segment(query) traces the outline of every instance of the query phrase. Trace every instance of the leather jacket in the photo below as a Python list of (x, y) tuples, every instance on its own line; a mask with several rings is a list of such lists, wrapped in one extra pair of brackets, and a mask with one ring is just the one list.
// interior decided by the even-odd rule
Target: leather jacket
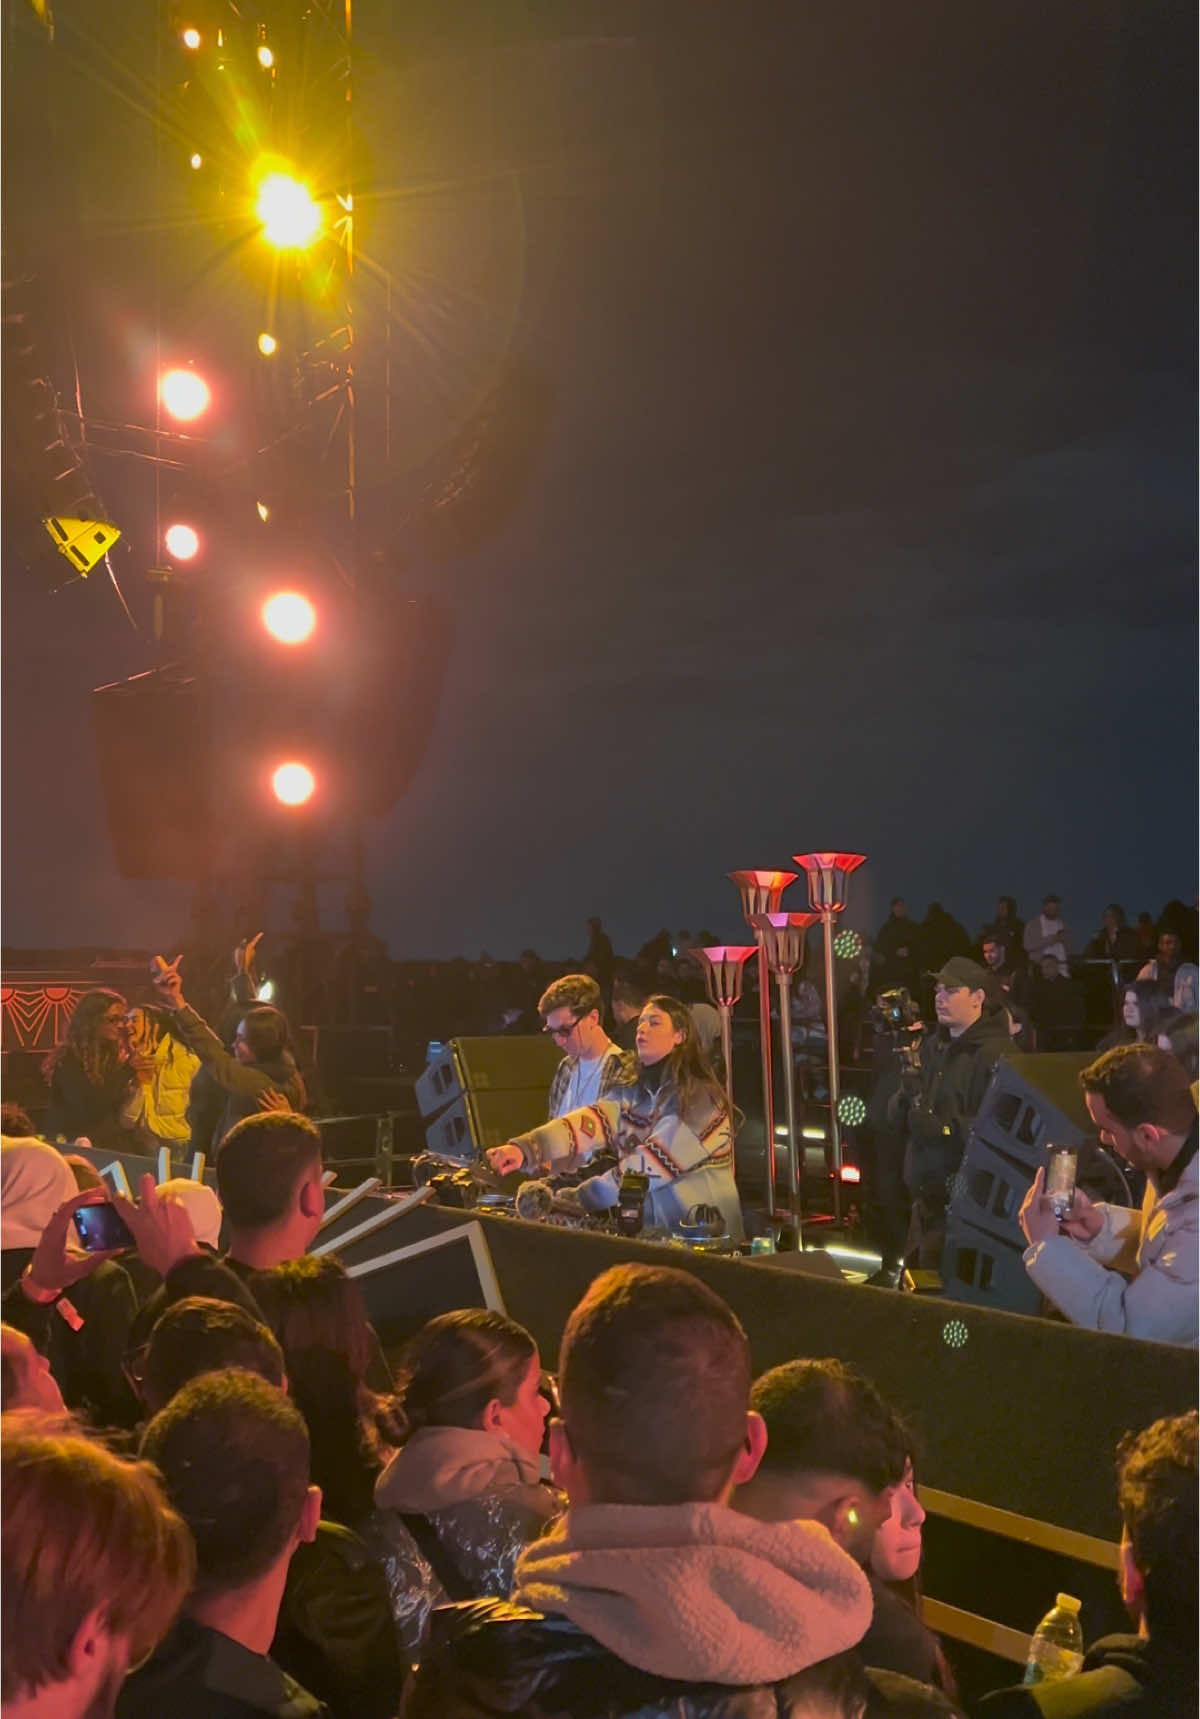
[(402, 1719), (630, 1719), (810, 1719), (811, 1714), (861, 1714), (867, 1719), (902, 1713), (909, 1719), (948, 1719), (960, 1711), (939, 1692), (901, 1675), (864, 1668), (856, 1651), (838, 1654), (777, 1682), (739, 1686), (710, 1682), (688, 1682), (652, 1674), (627, 1663), (564, 1617), (539, 1613), (500, 1601), (477, 1601), (435, 1613), (432, 1642), (406, 1694)]

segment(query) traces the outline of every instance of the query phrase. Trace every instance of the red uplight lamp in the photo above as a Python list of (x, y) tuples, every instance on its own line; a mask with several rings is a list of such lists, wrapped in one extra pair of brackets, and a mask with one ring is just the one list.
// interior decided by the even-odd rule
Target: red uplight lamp
[(793, 857), (807, 874), (810, 906), (822, 919), (824, 939), (828, 1060), (829, 1068), (830, 1138), (832, 1157), (835, 1219), (841, 1221), (840, 1193), (842, 1165), (839, 1108), (839, 1069), (833, 927), (834, 917), (845, 909), (848, 875), (864, 863), (866, 855), (833, 851), (819, 851)]

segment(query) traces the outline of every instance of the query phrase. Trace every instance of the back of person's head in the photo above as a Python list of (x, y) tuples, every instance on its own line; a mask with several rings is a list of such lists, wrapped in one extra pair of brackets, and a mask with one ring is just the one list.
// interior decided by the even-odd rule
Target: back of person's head
[(230, 1225), (237, 1230), (262, 1230), (282, 1221), (291, 1212), (299, 1185), (320, 1168), (322, 1147), (320, 1132), (312, 1121), (291, 1111), (253, 1114), (236, 1123), (220, 1143), (216, 1165), (218, 1195)]
[(254, 1296), (282, 1346), (290, 1395), (303, 1415), (309, 1431), (313, 1480), (321, 1487), (328, 1516), (351, 1527), (370, 1512), (378, 1467), (368, 1420), (373, 1401), (364, 1384), (371, 1354), (370, 1329), (359, 1289), (336, 1258), (303, 1256), (255, 1274)]
[(397, 1392), (410, 1433), (425, 1427), (478, 1427), (488, 1403), (495, 1399), (507, 1406), (513, 1402), (537, 1352), (536, 1342), (524, 1327), (498, 1313), (483, 1309), (464, 1309), (440, 1315), (429, 1321), (406, 1346), (398, 1367)]
[(256, 1374), (278, 1390), (285, 1386), (284, 1354), (271, 1331), (244, 1308), (233, 1303), (197, 1296), (184, 1298), (165, 1309), (155, 1325), (144, 1357), (141, 1379), (141, 1395), (150, 1415), (165, 1407), (185, 1385), (197, 1377), (229, 1369), (240, 1369)]
[(5, 1414), (0, 1432), (0, 1608), (4, 1644), (0, 1661), (0, 1697), (6, 1705), (78, 1676), (80, 1638), (97, 1620), (113, 1645), (114, 1661), (95, 1686), (96, 1713), (107, 1713), (127, 1665), (143, 1659), (164, 1636), (190, 1587), (194, 1564), (192, 1537), (179, 1515), (170, 1508), (149, 1465), (122, 1460), (100, 1445), (32, 1413)]
[(567, 1321), (560, 1357), (562, 1416), (571, 1450), (585, 1472), (592, 1501), (656, 1505), (717, 1500), (723, 1492), (746, 1437), (751, 1367), (747, 1336), (731, 1309), (699, 1279), (673, 1268), (621, 1264), (596, 1278)]
[(1171, 1640), (1195, 1654), (1197, 1612), (1200, 1607), (1198, 1576), (1200, 1557), (1198, 1474), (1198, 1418), (1196, 1411), (1158, 1421), (1137, 1434), (1127, 1434), (1118, 1445), (1116, 1459), (1119, 1503), (1124, 1530), (1141, 1588), (1140, 1605), (1151, 1638)]
[(602, 1013), (603, 1003), (599, 986), (595, 978), (583, 973), (569, 973), (553, 981), (542, 994), (538, 1003), (538, 1011), (543, 1020), (556, 1010), (565, 1007), (570, 1008), (576, 1019), (581, 1019), (593, 1010)]
[(65, 1414), (62, 1396), (47, 1357), (39, 1353), (28, 1335), (7, 1324), (0, 1323), (0, 1410), (30, 1409), (52, 1415)]
[(900, 1482), (912, 1447), (911, 1436), (895, 1411), (882, 1399), (873, 1384), (851, 1366), (834, 1359), (798, 1359), (769, 1370), (752, 1384), (750, 1406), (761, 1415), (767, 1426), (768, 1444), (760, 1470), (794, 1474), (838, 1474), (859, 1481), (873, 1494)]
[(282, 1392), (248, 1371), (233, 1370), (194, 1378), (147, 1424), (140, 1453), (156, 1465), (171, 1503), (191, 1528), (196, 1547), (196, 1593), (202, 1596), (226, 1592), (249, 1585), (269, 1572), (296, 1542), (309, 1488), (309, 1439), (301, 1414)]
[(36, 1132), (33, 1122), (26, 1111), (16, 1102), (4, 1102), (0, 1107), (0, 1136), (26, 1138), (34, 1136)]
[(1150, 1124), (1171, 1135), (1185, 1135), (1197, 1117), (1188, 1075), (1174, 1056), (1155, 1045), (1136, 1044), (1116, 1047), (1102, 1054), (1079, 1074), (1083, 1092), (1099, 1097), (1110, 1114), (1127, 1129)]
[(630, 1009), (640, 1010), (649, 997), (649, 988), (636, 974), (624, 973), (613, 979), (611, 994), (614, 1005), (619, 1003)]
[(255, 1063), (272, 1063), (280, 1061), (286, 1054), (290, 1054), (290, 1030), (286, 1016), (279, 1010), (268, 1004), (256, 1004), (247, 1010), (240, 1024), (239, 1033)]
[(305, 1255), (256, 1274), (253, 1293), (288, 1359), (289, 1370), (310, 1351), (328, 1351), (342, 1357), (355, 1383), (363, 1382), (371, 1357), (370, 1330), (361, 1293), (339, 1260), (331, 1256)]
[(183, 1205), (188, 1213), (197, 1242), (214, 1249), (218, 1246), (222, 1224), (221, 1205), (215, 1190), (206, 1183), (185, 1177), (173, 1177), (159, 1185), (160, 1195)]
[(78, 1192), (70, 1166), (56, 1148), (39, 1139), (0, 1138), (0, 1249), (36, 1247), (43, 1231), (60, 1205)]

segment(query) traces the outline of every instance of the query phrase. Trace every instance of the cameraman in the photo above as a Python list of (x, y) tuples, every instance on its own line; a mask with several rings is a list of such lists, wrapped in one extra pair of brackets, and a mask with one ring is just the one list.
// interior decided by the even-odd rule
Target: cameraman
[(900, 1089), (888, 1106), (889, 1121), (903, 1128), (905, 1136), (904, 1179), (912, 1200), (906, 1255), (909, 1264), (936, 1271), (940, 1265), (950, 1184), (960, 1164), (972, 1119), (977, 1113), (997, 1062), (1011, 1051), (1008, 1016), (995, 995), (989, 972), (967, 957), (954, 956), (934, 975), (937, 1028), (920, 1040), (914, 1067), (903, 1070)]

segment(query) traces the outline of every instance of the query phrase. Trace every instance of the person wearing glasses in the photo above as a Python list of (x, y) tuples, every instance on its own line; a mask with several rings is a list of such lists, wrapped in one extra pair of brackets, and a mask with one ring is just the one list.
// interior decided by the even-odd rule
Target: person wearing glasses
[(558, 1176), (581, 1169), (605, 1149), (616, 1151), (616, 1166), (581, 1181), (574, 1192), (586, 1212), (609, 1211), (618, 1204), (622, 1177), (629, 1172), (647, 1178), (644, 1225), (674, 1229), (698, 1206), (717, 1207), (733, 1242), (744, 1239), (744, 1221), (733, 1173), (732, 1124), (727, 1097), (704, 1054), (691, 1013), (681, 1000), (658, 994), (648, 999), (639, 1018), (635, 1051), (620, 1058), (618, 1083), (605, 1098), (565, 1114), (487, 1153), (489, 1164), (498, 1176), (517, 1171)]
[(65, 1039), (47, 1057), (43, 1070), (51, 1090), (45, 1130), (48, 1139), (69, 1141), (85, 1137), (97, 1148), (121, 1150), (128, 1144), (119, 1113), (135, 1079), (123, 1046), (127, 1001), (113, 989), (100, 988), (87, 992), (76, 1005), (68, 1024)]
[(547, 1118), (552, 1121), (573, 1110), (594, 1104), (621, 1081), (622, 1052), (610, 1039), (602, 1023), (602, 995), (597, 981), (585, 974), (568, 974), (553, 982), (540, 997), (538, 1007), (543, 1032), (550, 1036), (563, 1054), (550, 1086)]

